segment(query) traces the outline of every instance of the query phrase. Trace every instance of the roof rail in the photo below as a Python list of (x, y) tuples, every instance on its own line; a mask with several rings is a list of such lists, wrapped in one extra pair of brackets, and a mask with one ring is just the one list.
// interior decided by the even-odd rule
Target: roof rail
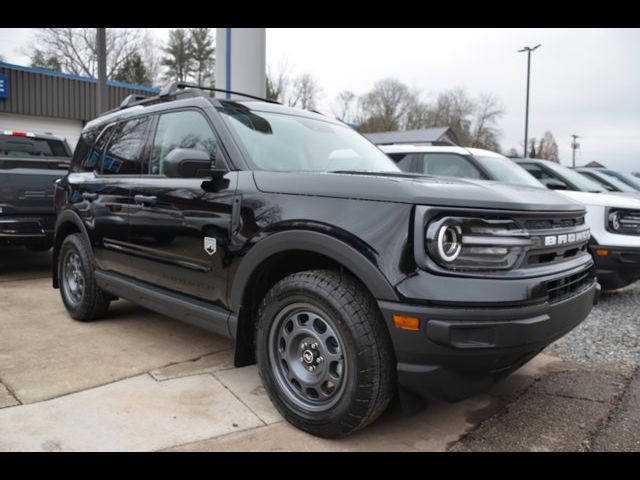
[(229, 90), (195, 85), (178, 82), (166, 85), (162, 88), (157, 96), (148, 97), (134, 94), (127, 96), (122, 102), (118, 108), (103, 113), (102, 116), (121, 110), (129, 108), (134, 106), (149, 105), (169, 100), (169, 99), (179, 95), (192, 97), (197, 96), (206, 96), (202, 90), (213, 91), (227, 93), (276, 104), (281, 104), (279, 102), (248, 94)]
[(127, 96), (120, 105), (119, 109), (129, 108), (133, 104), (142, 100), (144, 100), (148, 98), (150, 98), (142, 95), (130, 94), (132, 95)]
[(211, 91), (231, 94), (262, 101), (277, 104), (281, 104), (280, 102), (253, 95), (235, 91), (191, 84), (178, 82), (162, 87), (158, 97), (166, 97), (177, 93), (178, 89), (187, 89), (187, 88)]

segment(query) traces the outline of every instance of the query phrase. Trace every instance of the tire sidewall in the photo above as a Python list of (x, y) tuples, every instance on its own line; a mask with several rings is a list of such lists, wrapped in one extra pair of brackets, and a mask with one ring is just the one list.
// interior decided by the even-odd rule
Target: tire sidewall
[[(89, 257), (88, 256), (82, 240), (79, 236), (74, 234), (69, 236), (64, 240), (60, 250), (58, 266), (58, 277), (61, 281), (60, 288), (62, 300), (66, 308), (72, 316), (81, 314), (82, 310), (86, 308), (87, 298), (89, 291), (90, 284), (93, 280), (93, 269), (91, 263), (87, 261)], [(65, 286), (63, 285), (64, 279), (64, 263), (69, 251), (75, 252), (80, 259), (85, 286), (81, 300), (76, 305), (67, 299)]]
[[(356, 340), (346, 318), (342, 314), (331, 295), (326, 296), (310, 288), (282, 288), (279, 284), (275, 289), (273, 299), (262, 309), (258, 324), (256, 343), (258, 364), (261, 377), (272, 401), (280, 412), (289, 417), (293, 414), (293, 419), (318, 426), (329, 424), (334, 424), (349, 413), (358, 394), (358, 372), (364, 367), (360, 364), (357, 353), (358, 349)], [(319, 412), (312, 412), (303, 410), (295, 404), (289, 401), (275, 377), (269, 351), (269, 333), (272, 325), (280, 311), (289, 305), (302, 302), (308, 303), (321, 311), (331, 319), (341, 337), (347, 367), (346, 384), (342, 385), (341, 397), (335, 405), (327, 410)], [(281, 392), (273, 395), (272, 392)]]

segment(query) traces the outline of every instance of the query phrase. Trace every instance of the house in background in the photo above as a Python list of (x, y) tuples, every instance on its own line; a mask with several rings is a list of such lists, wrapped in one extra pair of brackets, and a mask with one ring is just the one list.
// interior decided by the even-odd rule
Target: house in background
[(592, 161), (585, 165), (585, 167), (594, 168), (606, 168), (606, 167), (598, 162), (594, 161)]
[(393, 144), (433, 145), (442, 145), (446, 146), (459, 145), (459, 141), (450, 127), (435, 127), (423, 129), (400, 131), (366, 133), (362, 134), (373, 143), (378, 145)]

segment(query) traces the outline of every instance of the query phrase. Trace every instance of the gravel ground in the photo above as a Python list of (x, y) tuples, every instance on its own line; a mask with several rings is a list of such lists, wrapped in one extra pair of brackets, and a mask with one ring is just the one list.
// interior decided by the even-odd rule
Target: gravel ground
[(609, 293), (604, 294), (587, 319), (571, 332), (546, 349), (546, 353), (577, 362), (587, 363), (620, 361), (640, 365), (640, 281), (625, 288)]

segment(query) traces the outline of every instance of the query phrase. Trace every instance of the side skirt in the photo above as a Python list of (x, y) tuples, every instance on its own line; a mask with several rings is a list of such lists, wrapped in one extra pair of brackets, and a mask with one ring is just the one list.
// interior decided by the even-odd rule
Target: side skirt
[(95, 274), (96, 282), (101, 289), (115, 296), (126, 299), (144, 307), (222, 336), (234, 338), (237, 321), (236, 317), (232, 312), (200, 300), (194, 299), (176, 292), (170, 291), (115, 273), (96, 270)]

